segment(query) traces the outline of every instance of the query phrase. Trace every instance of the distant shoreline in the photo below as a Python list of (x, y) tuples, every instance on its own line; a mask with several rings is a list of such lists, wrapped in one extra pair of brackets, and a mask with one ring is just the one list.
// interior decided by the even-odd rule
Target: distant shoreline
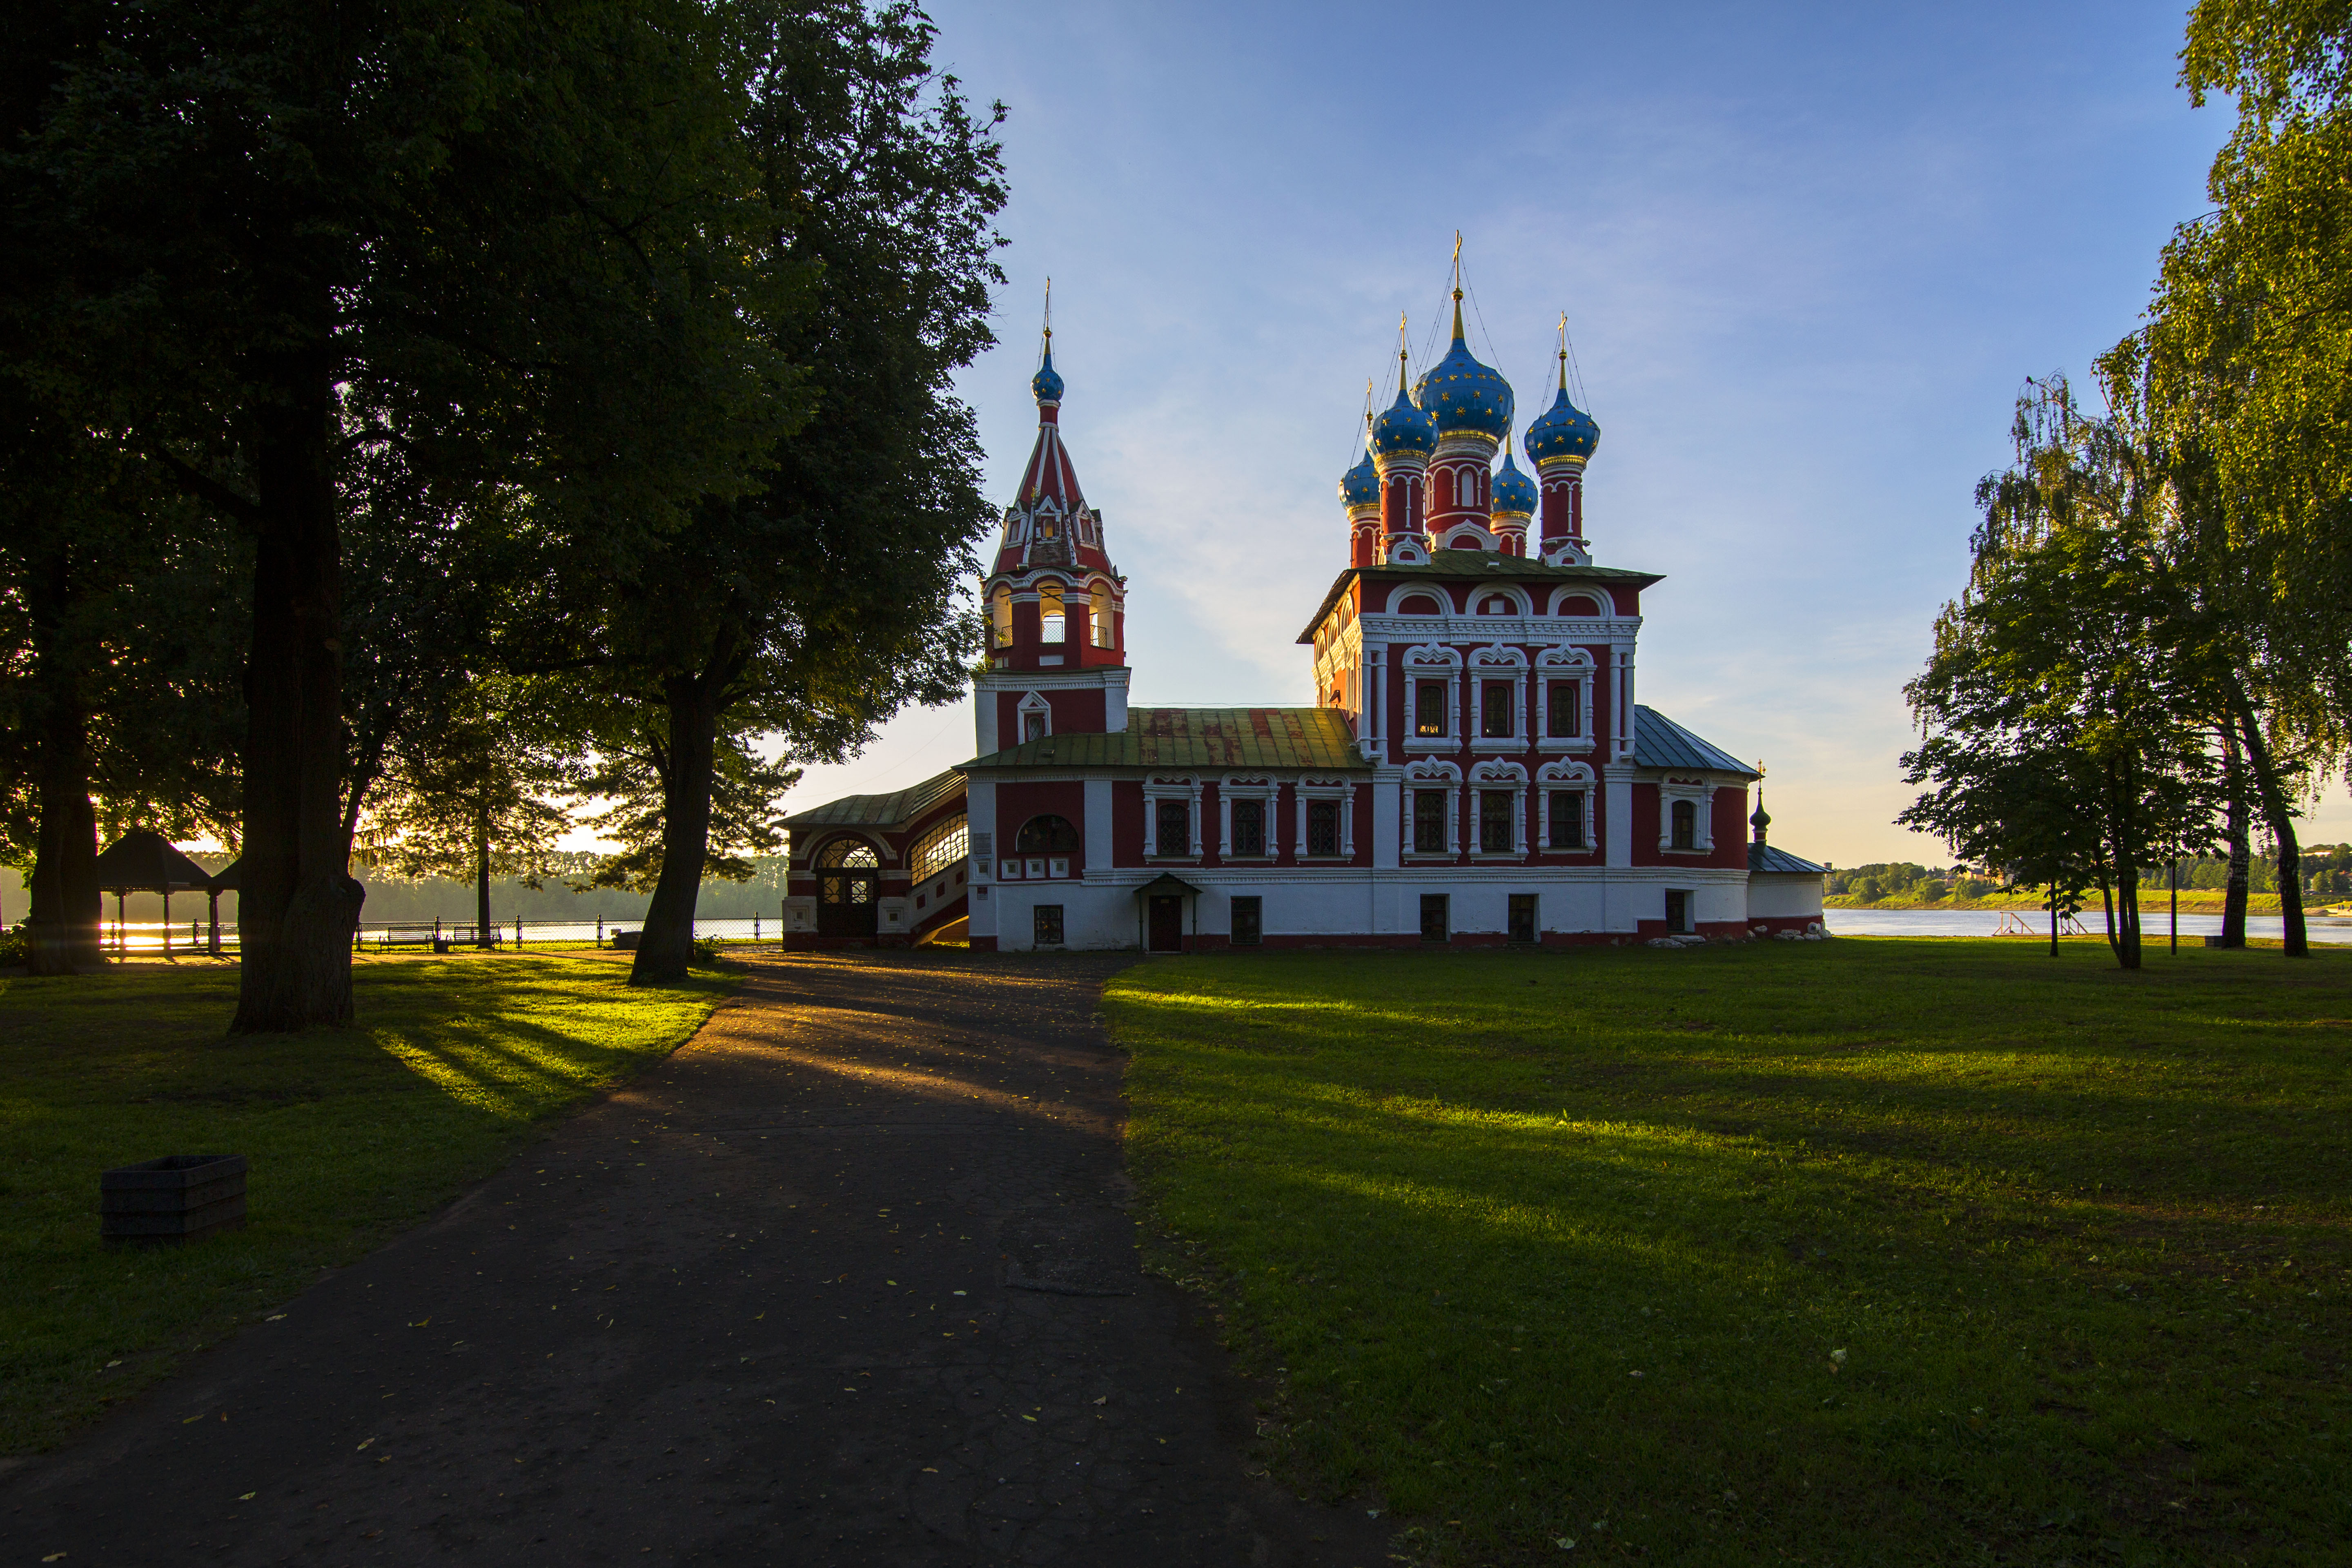
[[(1928, 900), (1896, 894), (1870, 901), (1849, 894), (1825, 896), (1823, 905), (1830, 909), (1906, 910), (1965, 910), (2041, 911), (2046, 907), (2032, 894), (1973, 900), (1956, 898)], [(2179, 906), (2180, 912), (2220, 916), (2225, 912), (2225, 898), (2219, 890), (2181, 889)], [(2248, 895), (2248, 914), (2275, 916), (2282, 913), (2278, 896), (2273, 892)], [(2143, 912), (2169, 909), (2169, 892), (2161, 887), (2142, 887), (2139, 904)], [(2097, 911), (2101, 906), (2095, 889), (2084, 905), (2085, 913)], [(2327, 905), (2314, 901), (2305, 905), (2305, 914), (2317, 916)]]

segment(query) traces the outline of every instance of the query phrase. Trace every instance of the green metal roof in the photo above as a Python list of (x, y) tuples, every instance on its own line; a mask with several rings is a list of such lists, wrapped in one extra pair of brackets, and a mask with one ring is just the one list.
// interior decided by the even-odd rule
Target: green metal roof
[(896, 827), (914, 819), (963, 788), (961, 773), (951, 769), (907, 789), (890, 794), (843, 797), (783, 819), (787, 828), (834, 826)]
[(963, 768), (1082, 767), (1185, 768), (1232, 767), (1367, 771), (1370, 765), (1359, 754), (1346, 713), (1331, 708), (1197, 709), (1137, 708), (1129, 710), (1129, 730), (1117, 733), (1066, 733), (1039, 738), (960, 765)]
[(1351, 582), (1358, 577), (1386, 581), (1488, 582), (1504, 579), (1538, 580), (1563, 584), (1577, 582), (1602, 584), (1629, 584), (1640, 590), (1663, 580), (1663, 574), (1595, 565), (1553, 566), (1536, 559), (1477, 551), (1440, 551), (1429, 565), (1384, 565), (1370, 568), (1349, 568), (1340, 573), (1297, 642), (1310, 645), (1315, 627), (1320, 625)]
[(1635, 765), (1644, 768), (1678, 769), (1731, 773), (1751, 779), (1761, 776), (1757, 770), (1644, 705), (1635, 705)]
[(1750, 842), (1748, 852), (1748, 868), (1751, 873), (1825, 875), (1826, 868), (1803, 859), (1776, 847)]

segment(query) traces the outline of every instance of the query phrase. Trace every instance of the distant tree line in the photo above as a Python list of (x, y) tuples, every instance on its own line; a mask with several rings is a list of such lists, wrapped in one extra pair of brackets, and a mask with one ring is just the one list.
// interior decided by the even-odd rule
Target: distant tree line
[[(929, 19), (898, 0), (551, 0), (536, 5), (57, 0), (14, 13), (0, 61), (0, 857), (29, 872), (31, 963), (49, 973), (99, 963), (98, 841), (127, 826), (219, 839), (240, 855), (240, 1031), (348, 1021), (352, 938), (370, 874), (469, 879), (483, 916), (493, 882), (553, 877), (650, 894), (635, 981), (682, 975), (703, 879), (745, 877), (781, 844), (774, 806), (804, 763), (847, 756), (895, 710), (956, 696), (977, 632), (961, 585), (987, 524), (973, 421), (950, 379), (986, 346), (1003, 185), (997, 122), (933, 66)], [(566, 868), (551, 847), (589, 802), (620, 854)]]
[(2235, 133), (2211, 165), (2211, 212), (2179, 227), (2164, 252), (2146, 324), (2096, 362), (2097, 408), (2084, 405), (2063, 374), (2030, 381), (2016, 407), (2013, 465), (1981, 482), (1969, 587), (1939, 617), (1928, 666), (1906, 689), (1923, 739), (1904, 763), (1920, 795), (1897, 821), (1943, 837), (1961, 858), (2042, 890), (2053, 923), (2096, 898), (2119, 964), (2139, 966), (2139, 902), (2148, 868), (2210, 854), (2224, 862), (2224, 942), (2242, 945), (2256, 834), (2264, 834), (2290, 957), (2308, 952), (2301, 896), (2310, 884), (2294, 827), (2304, 806), (2344, 768), (2352, 702), (2352, 274), (2342, 237), (2352, 232), (2352, 6), (2342, 0), (2199, 0), (2189, 17), (2180, 79), (2196, 103), (2221, 93), (2235, 105)]

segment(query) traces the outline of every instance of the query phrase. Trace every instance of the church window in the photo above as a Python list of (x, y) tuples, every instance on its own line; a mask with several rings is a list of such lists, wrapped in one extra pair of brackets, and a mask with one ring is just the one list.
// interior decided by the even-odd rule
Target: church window
[(1232, 940), (1234, 945), (1260, 945), (1262, 942), (1262, 898), (1255, 896), (1239, 896), (1231, 900), (1232, 922)]
[(1549, 796), (1549, 846), (1554, 849), (1580, 848), (1585, 847), (1584, 822), (1584, 792), (1578, 790), (1552, 791)]
[(992, 599), (992, 628), (994, 646), (1001, 647), (1010, 646), (1013, 640), (1012, 597), (1010, 587), (999, 586)]
[(1314, 857), (1334, 857), (1339, 854), (1339, 804), (1334, 800), (1309, 801), (1307, 808), (1307, 855)]
[(1231, 802), (1233, 854), (1238, 857), (1255, 857), (1266, 854), (1265, 826), (1265, 801), (1255, 798), (1237, 798)]
[(1022, 740), (1025, 742), (1045, 738), (1048, 732), (1047, 722), (1049, 716), (1047, 712), (1033, 710), (1022, 713)]
[(1457, 504), (1465, 508), (1475, 507), (1477, 500), (1477, 489), (1474, 471), (1466, 467), (1457, 470)]
[(1675, 849), (1685, 850), (1696, 847), (1696, 806), (1693, 801), (1678, 800), (1673, 803), (1671, 816), (1671, 847)]
[(1066, 641), (1066, 622), (1061, 587), (1050, 583), (1042, 585), (1039, 591), (1039, 606), (1041, 627), (1041, 641), (1057, 644)]
[(1114, 645), (1113, 606), (1110, 589), (1098, 584), (1093, 590), (1091, 599), (1091, 620), (1094, 646), (1099, 648), (1111, 648)]
[(1163, 799), (1156, 804), (1156, 853), (1161, 856), (1182, 856), (1190, 853), (1190, 806), (1186, 801)]
[(1548, 697), (1547, 734), (1552, 738), (1574, 738), (1581, 733), (1580, 711), (1580, 682), (1574, 680), (1555, 680), (1549, 683)]
[(1482, 791), (1479, 796), (1479, 848), (1485, 853), (1504, 853), (1514, 849), (1514, 810), (1516, 796), (1514, 793), (1503, 791)]
[(1033, 944), (1038, 947), (1057, 947), (1065, 944), (1064, 906), (1057, 904), (1034, 906)]
[(1015, 851), (1024, 855), (1067, 854), (1079, 848), (1079, 836), (1069, 820), (1057, 815), (1045, 814), (1031, 818), (1021, 828), (1016, 837)]
[(1447, 791), (1442, 790), (1417, 790), (1413, 792), (1412, 827), (1414, 851), (1418, 853), (1443, 853), (1448, 850), (1446, 827)]
[(1512, 680), (1488, 680), (1482, 683), (1481, 735), (1486, 738), (1510, 738), (1516, 734), (1515, 712), (1516, 687)]
[(959, 816), (934, 827), (919, 838), (908, 853), (912, 879), (919, 884), (967, 858), (967, 817)]
[(1423, 737), (1443, 737), (1448, 733), (1448, 681), (1439, 680), (1417, 680), (1415, 687), (1414, 734)]

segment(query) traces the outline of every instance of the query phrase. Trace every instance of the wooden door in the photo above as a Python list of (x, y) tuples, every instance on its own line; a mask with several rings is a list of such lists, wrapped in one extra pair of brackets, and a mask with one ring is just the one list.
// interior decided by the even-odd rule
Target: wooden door
[(1182, 899), (1181, 895), (1162, 895), (1150, 898), (1149, 912), (1150, 949), (1155, 952), (1179, 952), (1182, 950)]
[(878, 907), (878, 871), (867, 868), (841, 870), (826, 869), (819, 873), (818, 935), (827, 937), (872, 937), (877, 933)]

